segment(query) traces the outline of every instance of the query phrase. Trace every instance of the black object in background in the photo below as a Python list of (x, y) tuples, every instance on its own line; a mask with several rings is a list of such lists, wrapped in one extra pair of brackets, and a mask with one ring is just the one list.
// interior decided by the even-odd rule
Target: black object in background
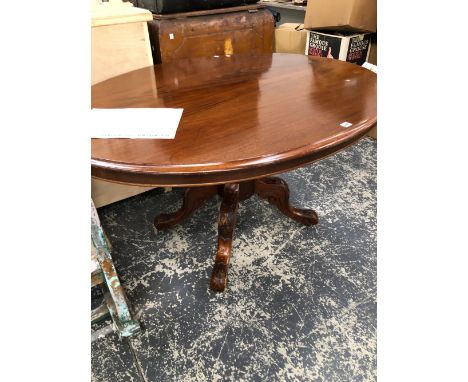
[(272, 14), (274, 18), (274, 25), (276, 28), (276, 24), (281, 20), (281, 14), (275, 10), (270, 9), (272, 8), (267, 8)]
[(260, 0), (134, 0), (132, 1), (137, 7), (150, 10), (152, 13), (161, 14), (184, 12), (206, 10), (220, 8), (253, 4), (258, 2)]

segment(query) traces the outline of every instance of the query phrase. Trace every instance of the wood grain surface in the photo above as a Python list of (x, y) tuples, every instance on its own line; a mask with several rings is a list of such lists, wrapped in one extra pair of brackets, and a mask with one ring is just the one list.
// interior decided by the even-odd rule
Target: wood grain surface
[(245, 9), (238, 9), (244, 7), (236, 7), (239, 11), (225, 13), (221, 15), (214, 12), (219, 10), (205, 11), (207, 15), (201, 15), (197, 17), (183, 17), (158, 19), (159, 15), (155, 15), (153, 21), (148, 22), (148, 28), (153, 54), (154, 64), (167, 63), (187, 58), (221, 56), (227, 55), (272, 53), (274, 42), (274, 19), (272, 13), (266, 9), (258, 9), (253, 12), (248, 10), (248, 5)]
[[(299, 55), (274, 53), (258, 55), (239, 55), (188, 59), (141, 69), (108, 80), (92, 86), (92, 108), (176, 107), (184, 109), (175, 140), (122, 139), (92, 139), (92, 176), (120, 183), (160, 186), (192, 186), (238, 182), (262, 177), (289, 170), (322, 158), (346, 147), (365, 135), (376, 123), (376, 74), (356, 65), (336, 60)], [(135, 129), (141, 124), (158, 124), (157, 120), (135, 121)], [(155, 83), (146, 80), (153, 70), (156, 79)], [(351, 127), (342, 127), (343, 122), (351, 123)]]

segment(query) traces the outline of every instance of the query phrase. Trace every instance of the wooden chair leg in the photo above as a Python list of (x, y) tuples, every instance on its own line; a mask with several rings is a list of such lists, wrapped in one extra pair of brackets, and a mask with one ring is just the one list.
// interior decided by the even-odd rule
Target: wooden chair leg
[[(140, 330), (140, 324), (133, 317), (130, 311), (128, 302), (122, 285), (121, 284), (111, 257), (111, 249), (107, 238), (100, 224), (99, 218), (93, 204), (92, 205), (91, 228), (91, 240), (95, 255), (95, 260), (97, 261), (100, 271), (100, 275), (92, 274), (92, 283), (100, 282), (107, 310), (110, 315), (120, 337), (127, 337), (132, 335)], [(104, 306), (92, 312), (91, 319), (95, 322), (107, 315)]]
[(228, 184), (224, 185), (223, 198), (220, 208), (218, 227), (218, 244), (217, 253), (210, 281), (210, 288), (215, 291), (223, 292), (227, 284), (227, 279), (228, 267), (232, 250), (232, 244), (234, 229), (235, 225), (239, 200), (239, 184)]

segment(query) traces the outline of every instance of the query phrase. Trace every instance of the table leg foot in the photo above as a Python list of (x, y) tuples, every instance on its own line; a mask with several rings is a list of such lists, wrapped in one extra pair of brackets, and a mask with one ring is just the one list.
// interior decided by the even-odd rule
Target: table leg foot
[(228, 267), (231, 255), (233, 236), (239, 200), (239, 184), (225, 184), (223, 192), (223, 199), (220, 208), (218, 227), (218, 246), (217, 253), (210, 281), (210, 288), (215, 291), (220, 292), (224, 291), (227, 285), (227, 279)]
[(220, 263), (215, 263), (212, 273), (210, 281), (210, 288), (214, 291), (219, 292), (223, 292), (225, 289), (227, 285), (227, 274), (228, 268), (226, 264)]
[(279, 177), (268, 177), (266, 178), (255, 180), (255, 193), (260, 197), (268, 200), (269, 203), (274, 205), (284, 214), (290, 218), (305, 225), (314, 225), (318, 223), (318, 217), (316, 212), (311, 209), (302, 209), (291, 206), (289, 202), (289, 188), (287, 183)]
[(202, 206), (205, 201), (217, 194), (217, 186), (206, 186), (204, 187), (199, 187), (187, 188), (185, 191), (182, 207), (176, 212), (167, 214), (161, 214), (157, 216), (154, 221), (154, 224), (157, 229), (167, 229), (177, 224), (181, 221), (191, 216), (195, 210)]

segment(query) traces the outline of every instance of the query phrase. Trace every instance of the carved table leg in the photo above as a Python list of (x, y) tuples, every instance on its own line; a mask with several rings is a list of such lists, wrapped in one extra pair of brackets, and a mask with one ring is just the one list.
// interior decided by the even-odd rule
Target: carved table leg
[(176, 212), (168, 214), (161, 214), (157, 216), (154, 221), (155, 227), (158, 229), (164, 229), (169, 228), (177, 224), (184, 219), (192, 215), (197, 208), (201, 207), (204, 202), (217, 194), (217, 186), (205, 186), (203, 187), (199, 187), (187, 188), (185, 191), (183, 203), (182, 207)]
[(218, 248), (210, 282), (210, 286), (212, 290), (222, 292), (225, 288), (227, 284), (227, 276), (229, 261), (231, 256), (232, 242), (239, 200), (239, 184), (225, 184), (223, 192), (223, 198), (220, 209), (218, 228)]
[(289, 203), (289, 191), (288, 184), (280, 178), (276, 177), (269, 177), (255, 180), (255, 193), (260, 197), (268, 200), (269, 203), (274, 205), (284, 214), (294, 220), (306, 225), (314, 225), (318, 223), (318, 217), (315, 211), (308, 209), (301, 209), (293, 207)]

